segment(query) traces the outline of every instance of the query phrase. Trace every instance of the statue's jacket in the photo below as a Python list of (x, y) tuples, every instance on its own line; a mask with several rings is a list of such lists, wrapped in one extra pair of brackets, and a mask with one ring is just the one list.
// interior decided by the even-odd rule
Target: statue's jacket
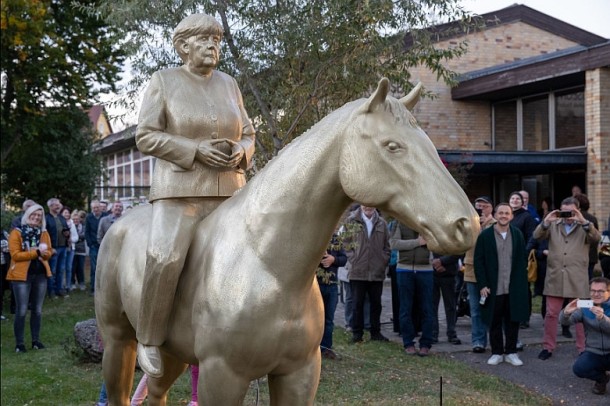
[[(246, 183), (245, 170), (249, 164), (254, 151), (254, 130), (243, 105), (242, 97), (235, 79), (224, 73), (214, 70), (208, 78), (190, 73), (185, 66), (156, 72), (152, 77), (146, 92), (140, 113), (136, 136), (137, 147), (142, 152), (159, 158), (156, 163), (149, 199), (151, 201), (167, 198), (219, 196), (225, 197), (230, 196)], [(199, 143), (203, 140), (218, 139), (229, 139), (239, 143), (244, 148), (245, 156), (237, 168), (224, 171), (209, 167), (195, 160), (196, 153)], [(232, 147), (224, 143), (217, 147), (230, 156)]]

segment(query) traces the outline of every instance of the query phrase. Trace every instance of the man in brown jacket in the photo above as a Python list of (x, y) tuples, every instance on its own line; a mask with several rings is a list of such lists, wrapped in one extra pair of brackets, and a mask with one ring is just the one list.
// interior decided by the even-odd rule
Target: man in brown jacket
[(381, 218), (374, 207), (362, 206), (348, 218), (347, 222), (361, 225), (360, 231), (353, 236), (354, 242), (352, 250), (346, 252), (348, 259), (347, 266), (353, 301), (352, 341), (355, 343), (363, 341), (364, 320), (364, 304), (366, 295), (368, 294), (370, 306), (371, 341), (389, 341), (380, 331), (380, 317), (382, 308), (381, 301), (384, 280), (390, 255), (389, 240), (389, 234), (386, 221)]
[[(582, 214), (579, 209), (579, 203), (577, 199), (570, 197), (562, 200), (560, 210), (555, 210), (549, 213), (535, 230), (533, 236), (537, 239), (549, 239), (549, 244), (544, 294), (546, 298), (546, 313), (544, 321), (543, 349), (538, 356), (542, 361), (551, 357), (556, 346), (557, 326), (559, 314), (563, 305), (564, 299), (589, 298), (588, 272), (589, 252), (589, 244), (596, 244), (600, 238), (600, 232)], [(576, 324), (576, 344), (579, 352), (583, 352), (585, 348), (585, 338), (582, 324)]]

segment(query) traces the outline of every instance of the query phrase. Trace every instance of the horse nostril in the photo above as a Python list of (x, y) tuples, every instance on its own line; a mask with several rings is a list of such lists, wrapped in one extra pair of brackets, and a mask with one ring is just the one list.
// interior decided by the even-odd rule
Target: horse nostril
[(467, 234), (470, 227), (470, 220), (464, 217), (462, 217), (457, 220), (454, 223), (455, 230), (457, 235), (462, 237)]

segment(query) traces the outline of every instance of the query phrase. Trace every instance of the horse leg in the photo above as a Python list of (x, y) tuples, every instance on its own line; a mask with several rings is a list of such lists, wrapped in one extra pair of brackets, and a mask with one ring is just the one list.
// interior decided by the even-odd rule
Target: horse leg
[(321, 366), (321, 356), (319, 350), (316, 355), (312, 357), (307, 364), (300, 369), (289, 374), (275, 375), (269, 375), (270, 406), (287, 405), (313, 405), (315, 396), (319, 382)]
[(247, 379), (235, 373), (232, 369), (228, 367), (224, 361), (218, 358), (211, 360), (209, 358), (199, 363), (198, 394), (198, 404), (203, 405), (240, 405), (242, 404), (250, 383)]
[(164, 373), (162, 377), (158, 378), (153, 378), (149, 377), (148, 382), (148, 405), (153, 406), (165, 406), (167, 401), (167, 394), (169, 390), (178, 377), (184, 372), (188, 365), (162, 352), (163, 363), (164, 367)]
[(133, 380), (136, 356), (136, 345), (135, 336), (131, 339), (119, 339), (112, 337), (108, 337), (104, 343), (104, 351), (102, 363), (103, 367), (103, 374), (108, 396), (109, 406), (130, 406), (130, 401), (129, 399)]

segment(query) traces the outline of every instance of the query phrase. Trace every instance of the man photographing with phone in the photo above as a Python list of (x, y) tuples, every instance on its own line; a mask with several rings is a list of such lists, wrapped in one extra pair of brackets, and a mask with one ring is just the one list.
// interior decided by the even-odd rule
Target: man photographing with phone
[(594, 380), (593, 393), (601, 395), (606, 393), (606, 387), (610, 377), (607, 371), (610, 371), (610, 280), (602, 277), (596, 277), (591, 280), (590, 287), (591, 300), (572, 300), (561, 313), (560, 320), (563, 325), (582, 323), (586, 334), (586, 349), (577, 359), (573, 366), (573, 373), (579, 377)]
[[(543, 349), (537, 357), (542, 360), (546, 360), (551, 357), (556, 345), (558, 316), (563, 305), (564, 299), (571, 299), (588, 297), (588, 276), (589, 248), (591, 244), (597, 244), (600, 238), (600, 234), (593, 224), (586, 220), (579, 209), (579, 201), (572, 197), (568, 197), (561, 202), (560, 210), (553, 210), (545, 217), (540, 225), (534, 230), (533, 237), (539, 240), (548, 239), (549, 246), (547, 260), (547, 270), (543, 294), (546, 296), (546, 312), (544, 324)], [(582, 324), (576, 324), (576, 344), (578, 352), (583, 352), (585, 348), (585, 338)], [(571, 217), (562, 217), (562, 212), (569, 213)]]

